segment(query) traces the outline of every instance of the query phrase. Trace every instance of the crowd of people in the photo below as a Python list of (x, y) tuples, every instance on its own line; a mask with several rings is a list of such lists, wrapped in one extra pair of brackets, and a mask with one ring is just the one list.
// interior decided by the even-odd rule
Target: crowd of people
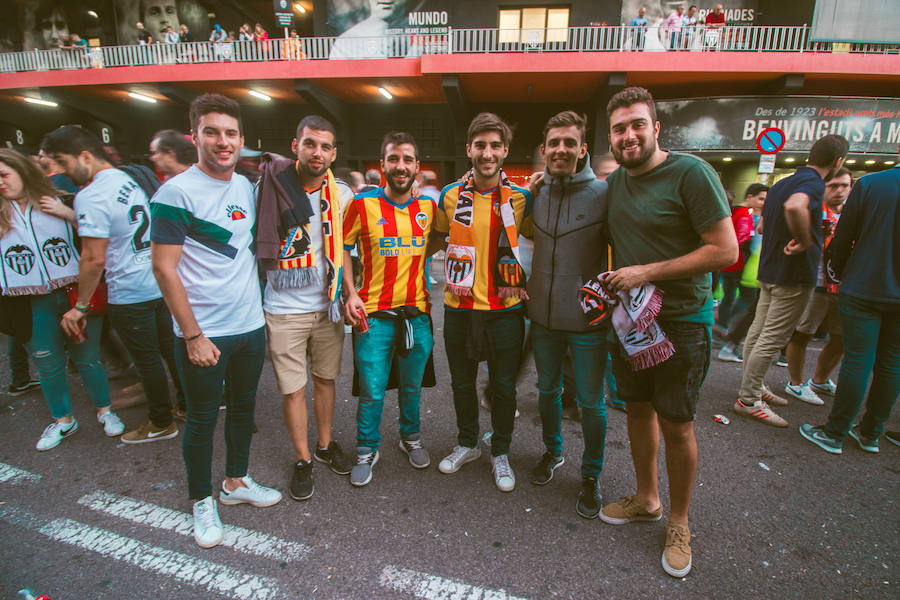
[[(584, 444), (576, 512), (615, 525), (663, 518), (657, 469), (661, 441), (665, 442), (670, 504), (661, 561), (666, 574), (682, 578), (692, 567), (689, 512), (699, 458), (693, 420), (711, 360), (715, 311), (710, 273), (720, 271), (725, 295), (717, 316), (731, 343), (721, 351), (740, 359), (737, 344), (746, 331), (736, 413), (772, 425), (787, 425), (769, 406), (789, 402), (763, 386), (766, 371), (786, 345), (792, 369), (786, 395), (811, 403), (818, 392), (835, 394), (825, 426), (800, 425), (800, 434), (828, 452), (840, 453), (845, 435), (874, 453), (900, 389), (900, 169), (868, 175), (854, 185), (843, 167), (848, 141), (832, 134), (813, 143), (807, 164), (770, 188), (754, 183), (733, 208), (714, 168), (694, 155), (660, 149), (655, 103), (647, 89), (630, 87), (614, 95), (606, 108), (612, 161), (589, 161), (585, 117), (566, 109), (547, 120), (539, 149), (545, 168), (527, 189), (512, 184), (502, 168), (513, 140), (512, 128), (494, 113), (480, 113), (469, 123), (465, 150), (472, 168), (439, 191), (433, 173), (421, 178), (417, 141), (408, 132), (389, 132), (380, 145), (380, 170), (336, 176), (336, 127), (314, 114), (298, 122), (289, 158), (263, 153), (255, 185), (235, 171), (244, 142), (239, 104), (219, 94), (203, 94), (190, 104), (191, 140), (174, 130), (160, 131), (150, 143), (150, 158), (165, 182), (144, 166), (117, 164), (94, 134), (74, 124), (47, 133), (40, 149), (78, 189), (72, 206), (37, 163), (12, 150), (0, 149), (0, 250), (2, 258), (2, 330), (29, 351), (53, 420), (40, 435), (36, 449), (47, 452), (79, 430), (71, 405), (66, 365), (71, 358), (93, 402), (103, 434), (134, 445), (175, 438), (184, 419), (182, 446), (196, 542), (205, 549), (221, 543), (224, 533), (217, 504), (267, 507), (282, 501), (282, 491), (256, 483), (248, 472), (258, 382), (267, 354), (271, 360), (295, 460), (286, 493), (299, 502), (313, 496), (315, 461), (357, 486), (369, 485), (381, 456), (382, 413), (387, 390), (397, 388), (399, 447), (414, 469), (427, 469), (433, 462), (419, 422), (421, 387), (435, 385), (435, 369), (449, 370), (457, 440), (437, 464), (438, 472), (451, 475), (489, 451), (493, 483), (504, 493), (517, 487), (509, 459), (515, 428), (517, 378), (529, 338), (536, 371), (544, 452), (529, 475), (533, 485), (547, 485), (564, 462), (562, 424), (566, 395), (579, 407)], [(99, 351), (103, 318), (107, 317), (133, 359), (147, 398), (147, 419), (129, 430), (110, 407), (109, 386)], [(634, 493), (604, 505), (600, 487), (607, 422), (604, 382), (609, 363), (615, 399), (625, 409), (637, 485)], [(355, 392), (357, 396), (355, 451), (346, 452), (332, 434), (346, 323), (351, 325)], [(435, 362), (429, 257), (444, 252), (444, 366)], [(212, 438), (221, 405), (225, 406), (226, 478), (213, 490)], [(831, 339), (812, 378), (803, 381), (803, 350), (823, 322)], [(476, 384), (480, 362), (488, 365), (491, 432), (481, 435)], [(316, 439), (311, 439), (306, 395), (311, 380)], [(828, 378), (844, 353), (837, 385)], [(865, 399), (865, 415), (852, 425)]]
[[(666, 50), (688, 50), (696, 48), (716, 48), (719, 42), (720, 29), (726, 26), (725, 14), (723, 6), (720, 2), (700, 21), (697, 16), (698, 6), (691, 3), (686, 10), (684, 4), (677, 5), (659, 25), (663, 46)], [(631, 47), (636, 50), (645, 50), (648, 30), (651, 25), (646, 16), (647, 8), (642, 6), (638, 9), (638, 13), (629, 23), (632, 38)]]

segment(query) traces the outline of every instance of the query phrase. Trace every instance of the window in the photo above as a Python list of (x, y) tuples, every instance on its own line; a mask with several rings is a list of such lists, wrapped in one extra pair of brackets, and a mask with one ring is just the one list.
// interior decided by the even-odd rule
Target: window
[(528, 7), (517, 9), (500, 9), (499, 14), (499, 43), (515, 43), (522, 42), (532, 44), (540, 44), (545, 42), (565, 42), (567, 38), (567, 29), (569, 25), (569, 8)]

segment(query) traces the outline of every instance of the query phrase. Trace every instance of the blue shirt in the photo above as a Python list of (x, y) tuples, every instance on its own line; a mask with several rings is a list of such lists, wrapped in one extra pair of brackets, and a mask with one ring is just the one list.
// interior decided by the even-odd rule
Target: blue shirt
[[(758, 280), (765, 283), (805, 287), (812, 287), (816, 285), (818, 269), (822, 256), (822, 206), (825, 183), (821, 176), (811, 167), (804, 166), (798, 168), (794, 174), (778, 182), (769, 190), (763, 209), (763, 234), (758, 275)], [(810, 232), (813, 243), (804, 253), (788, 257), (784, 252), (784, 248), (793, 238), (785, 218), (784, 207), (785, 203), (792, 195), (799, 193), (805, 194), (809, 198)]]
[(631, 24), (632, 27), (648, 27), (648, 21), (646, 18), (636, 17), (632, 19)]

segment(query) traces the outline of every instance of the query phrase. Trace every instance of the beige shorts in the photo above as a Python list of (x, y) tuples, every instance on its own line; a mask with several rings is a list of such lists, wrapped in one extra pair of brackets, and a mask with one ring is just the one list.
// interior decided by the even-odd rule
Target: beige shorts
[(814, 335), (823, 323), (826, 330), (830, 335), (842, 335), (841, 322), (837, 306), (837, 294), (818, 292), (813, 293), (796, 329), (798, 332), (808, 335)]
[(344, 334), (344, 323), (334, 323), (329, 320), (327, 312), (298, 314), (265, 314), (268, 337), (268, 345), (278, 387), (283, 395), (291, 394), (303, 388), (307, 382), (307, 354), (310, 358), (310, 371), (317, 379), (334, 380), (339, 375)]

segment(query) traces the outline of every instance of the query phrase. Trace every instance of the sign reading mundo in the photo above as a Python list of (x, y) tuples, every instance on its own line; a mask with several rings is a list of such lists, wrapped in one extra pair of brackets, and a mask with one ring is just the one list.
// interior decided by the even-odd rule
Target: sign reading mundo
[(843, 135), (850, 143), (850, 152), (895, 154), (900, 140), (900, 98), (853, 98), (818, 96), (790, 96), (785, 97), (742, 97), (674, 100), (657, 102), (658, 117), (663, 126), (660, 135), (660, 146), (666, 149), (691, 151), (716, 150), (757, 151), (756, 140), (761, 132), (772, 127), (782, 130), (785, 135), (784, 151), (808, 151), (815, 141), (829, 134)]

